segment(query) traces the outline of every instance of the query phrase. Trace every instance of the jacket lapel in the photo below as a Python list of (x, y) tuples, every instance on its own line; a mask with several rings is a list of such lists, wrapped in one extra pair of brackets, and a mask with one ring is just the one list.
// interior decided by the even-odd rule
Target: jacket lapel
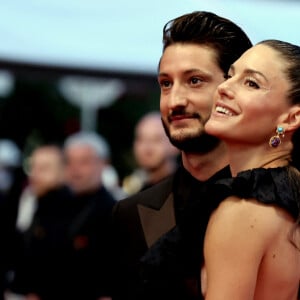
[(149, 248), (163, 235), (175, 226), (176, 224), (174, 208), (174, 204), (173, 193), (170, 193), (163, 205), (159, 209), (155, 209), (145, 206), (141, 204), (138, 204), (138, 211), (144, 233), (145, 238), (148, 248)]

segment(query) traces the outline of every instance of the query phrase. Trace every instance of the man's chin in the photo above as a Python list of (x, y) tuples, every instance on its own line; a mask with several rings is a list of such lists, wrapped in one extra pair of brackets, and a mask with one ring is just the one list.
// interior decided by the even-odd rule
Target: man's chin
[(220, 140), (213, 136), (209, 135), (204, 132), (204, 128), (199, 127), (196, 134), (195, 129), (191, 130), (176, 130), (172, 130), (163, 122), (162, 122), (165, 132), (173, 146), (184, 152), (189, 153), (195, 153), (204, 154), (209, 152), (216, 148), (220, 144)]
[(177, 148), (182, 151), (188, 153), (199, 153), (204, 154), (209, 152), (216, 148), (220, 143), (220, 140), (216, 137), (205, 134), (204, 134), (199, 137), (191, 137), (179, 140), (178, 139), (170, 138), (170, 142)]

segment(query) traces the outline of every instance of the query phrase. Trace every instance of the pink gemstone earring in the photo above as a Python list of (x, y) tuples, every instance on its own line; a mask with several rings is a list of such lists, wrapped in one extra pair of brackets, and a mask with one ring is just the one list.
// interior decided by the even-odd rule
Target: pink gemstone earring
[(277, 126), (276, 133), (276, 135), (271, 137), (269, 141), (270, 148), (271, 147), (275, 148), (277, 147), (281, 144), (281, 140), (280, 137), (283, 138), (284, 138), (284, 135), (285, 131), (283, 127), (281, 126)]

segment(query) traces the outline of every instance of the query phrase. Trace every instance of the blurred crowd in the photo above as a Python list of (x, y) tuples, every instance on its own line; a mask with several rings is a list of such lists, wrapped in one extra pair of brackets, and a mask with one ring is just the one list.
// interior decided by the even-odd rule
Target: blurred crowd
[(12, 140), (4, 139), (0, 140), (0, 216), (2, 240), (1, 253), (1, 297), (5, 300), (59, 300), (65, 299), (104, 300), (109, 299), (113, 274), (112, 262), (115, 254), (123, 249), (113, 249), (111, 215), (115, 204), (126, 197), (151, 186), (174, 172), (177, 162), (178, 152), (169, 142), (162, 125), (159, 112), (151, 112), (141, 118), (136, 125), (132, 149), (136, 165), (132, 172), (122, 180), (118, 176), (117, 167), (112, 164), (110, 154), (110, 146), (104, 137), (95, 132), (77, 132), (67, 137), (62, 145), (54, 144), (44, 144), (36, 146), (26, 158), (23, 153)]

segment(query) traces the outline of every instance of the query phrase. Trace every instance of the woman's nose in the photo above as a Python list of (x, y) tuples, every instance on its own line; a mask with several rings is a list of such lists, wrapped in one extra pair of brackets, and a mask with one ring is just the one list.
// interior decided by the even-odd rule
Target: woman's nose
[(229, 82), (230, 80), (228, 79), (222, 83), (217, 87), (217, 91), (219, 95), (224, 96), (230, 99), (232, 99), (234, 97), (234, 93), (233, 91), (231, 82)]

